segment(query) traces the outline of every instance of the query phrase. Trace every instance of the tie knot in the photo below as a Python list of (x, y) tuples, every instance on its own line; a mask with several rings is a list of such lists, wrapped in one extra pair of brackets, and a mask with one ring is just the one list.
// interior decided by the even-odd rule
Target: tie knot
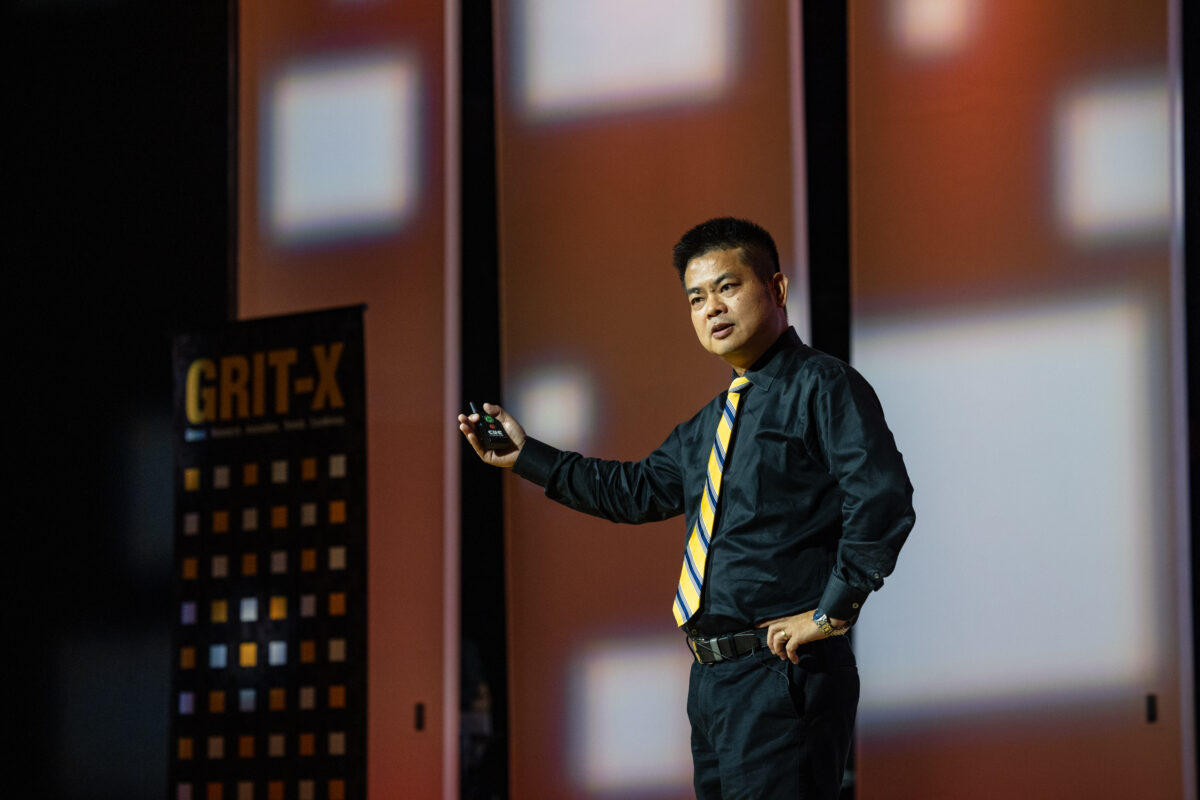
[(728, 390), (731, 393), (739, 393), (750, 386), (750, 381), (744, 377), (741, 376), (734, 378)]

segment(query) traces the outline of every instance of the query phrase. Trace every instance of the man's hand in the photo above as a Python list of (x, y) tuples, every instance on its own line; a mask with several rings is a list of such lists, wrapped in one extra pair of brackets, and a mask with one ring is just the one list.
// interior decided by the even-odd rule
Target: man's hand
[[(764, 627), (768, 628), (767, 639), (768, 648), (781, 659), (786, 658), (794, 663), (798, 663), (799, 657), (795, 651), (802, 645), (828, 637), (818, 628), (813, 619), (815, 609), (795, 615), (761, 623), (757, 627)], [(830, 618), (830, 622), (834, 628), (845, 628), (847, 621)]]
[(499, 406), (485, 402), (482, 406), (484, 412), (496, 418), (501, 424), (515, 447), (503, 451), (487, 450), (483, 448), (475, 432), (475, 425), (480, 419), (480, 414), (458, 415), (459, 428), (482, 461), (494, 466), (512, 468), (525, 442), (526, 436), (522, 426)]

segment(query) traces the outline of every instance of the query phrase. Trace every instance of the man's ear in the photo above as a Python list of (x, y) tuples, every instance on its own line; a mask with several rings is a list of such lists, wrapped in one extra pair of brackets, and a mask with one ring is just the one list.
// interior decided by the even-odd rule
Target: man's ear
[(770, 280), (770, 287), (774, 301), (778, 307), (786, 307), (786, 303), (789, 283), (787, 276), (780, 272), (776, 272)]

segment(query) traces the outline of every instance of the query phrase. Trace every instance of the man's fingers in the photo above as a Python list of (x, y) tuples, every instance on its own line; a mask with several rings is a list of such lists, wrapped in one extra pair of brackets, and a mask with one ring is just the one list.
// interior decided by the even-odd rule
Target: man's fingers
[(786, 657), (793, 663), (798, 663), (799, 658), (796, 652), (800, 644), (799, 639), (795, 639), (787, 641), (786, 652)]
[(768, 632), (768, 646), (772, 653), (781, 658), (785, 657), (786, 647), (788, 643), (789, 635), (782, 627), (778, 628), (772, 626)]
[(474, 426), (468, 416), (460, 414), (458, 417), (460, 431), (464, 436), (468, 443), (480, 458), (484, 458), (485, 452), (474, 430)]

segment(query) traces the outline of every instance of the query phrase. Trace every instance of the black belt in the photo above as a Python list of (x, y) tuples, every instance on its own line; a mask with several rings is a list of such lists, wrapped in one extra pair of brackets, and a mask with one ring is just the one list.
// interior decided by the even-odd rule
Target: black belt
[(758, 628), (750, 630), (713, 636), (688, 636), (687, 640), (697, 661), (702, 664), (710, 664), (742, 658), (767, 647), (767, 628)]

